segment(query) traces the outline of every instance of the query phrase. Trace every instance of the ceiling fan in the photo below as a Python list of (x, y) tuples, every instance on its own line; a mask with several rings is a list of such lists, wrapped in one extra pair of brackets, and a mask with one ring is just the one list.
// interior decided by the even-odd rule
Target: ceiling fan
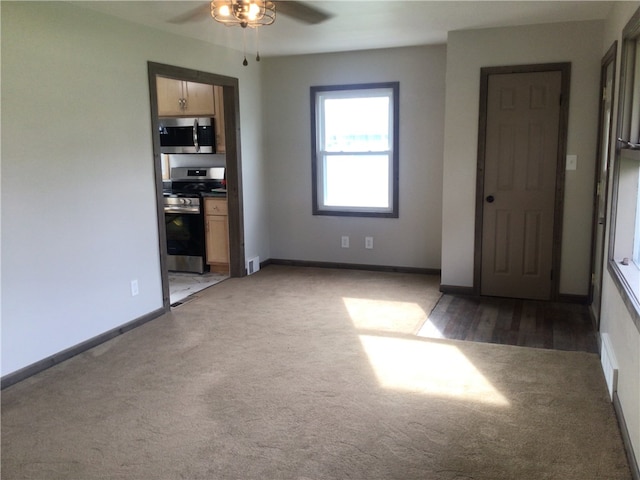
[[(272, 1), (278, 14), (284, 15), (300, 22), (312, 25), (320, 23), (325, 21), (332, 17), (332, 15), (309, 5), (305, 2), (299, 1), (287, 0), (285, 1)], [(211, 2), (207, 2), (202, 5), (169, 20), (169, 23), (179, 24), (197, 21), (207, 17), (211, 17)], [(233, 0), (228, 3), (244, 4), (254, 3), (247, 0)], [(265, 2), (256, 2), (259, 3), (267, 3)]]
[[(304, 2), (289, 0), (285, 1), (265, 0), (213, 0), (168, 21), (177, 24), (185, 23), (211, 17), (216, 21), (227, 26), (240, 26), (243, 30), (243, 42), (244, 56), (243, 65), (247, 67), (245, 31), (248, 26), (255, 31), (258, 45), (258, 27), (270, 25), (275, 21), (277, 12), (290, 17), (298, 21), (311, 25), (321, 23), (332, 16), (328, 13), (310, 6)], [(256, 61), (260, 61), (259, 47), (256, 47)]]

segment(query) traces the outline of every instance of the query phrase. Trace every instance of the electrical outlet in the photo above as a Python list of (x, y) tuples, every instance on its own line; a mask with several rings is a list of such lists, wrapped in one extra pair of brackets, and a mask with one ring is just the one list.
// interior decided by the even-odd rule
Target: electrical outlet
[(139, 292), (138, 280), (132, 280), (131, 283), (131, 294), (132, 296), (136, 296), (140, 293)]
[(341, 247), (344, 248), (349, 248), (349, 236), (342, 236), (341, 239)]
[(369, 236), (367, 237), (365, 237), (365, 248), (368, 249), (373, 249), (373, 237)]

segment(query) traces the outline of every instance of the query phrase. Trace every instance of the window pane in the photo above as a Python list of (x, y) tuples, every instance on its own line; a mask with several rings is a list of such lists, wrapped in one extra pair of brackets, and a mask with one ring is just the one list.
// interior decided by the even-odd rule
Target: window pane
[(325, 180), (324, 189), (324, 205), (334, 207), (365, 207), (390, 208), (389, 191), (389, 167), (390, 157), (386, 155), (330, 155), (324, 157)]
[(383, 97), (341, 98), (326, 98), (323, 103), (324, 111), (324, 150), (329, 152), (390, 151), (389, 126), (389, 96)]

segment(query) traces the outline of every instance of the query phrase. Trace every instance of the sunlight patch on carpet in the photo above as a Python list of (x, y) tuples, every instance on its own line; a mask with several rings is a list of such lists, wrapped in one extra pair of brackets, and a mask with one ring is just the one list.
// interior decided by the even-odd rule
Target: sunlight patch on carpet
[(474, 366), (457, 347), (448, 344), (432, 342), (421, 339), (416, 340), (382, 336), (360, 335), (360, 340), (379, 383), (383, 388), (387, 388), (424, 394), (451, 397), (466, 401), (488, 403), (500, 406), (510, 406), (509, 402)]
[(421, 337), (437, 338), (441, 339), (445, 337), (438, 327), (436, 327), (430, 319), (428, 319), (420, 329), (417, 335)]
[(407, 333), (412, 334), (416, 333), (427, 317), (427, 314), (419, 304), (414, 302), (409, 302), (369, 299), (343, 297), (343, 301), (355, 328), (361, 330), (371, 330), (388, 332)]

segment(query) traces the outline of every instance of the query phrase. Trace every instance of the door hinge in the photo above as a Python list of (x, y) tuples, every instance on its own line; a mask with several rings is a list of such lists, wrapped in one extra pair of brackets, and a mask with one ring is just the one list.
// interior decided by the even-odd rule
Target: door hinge
[(562, 105), (563, 101), (563, 96), (564, 95), (560, 94), (559, 99), (559, 105)]
[(592, 286), (595, 285), (595, 273), (592, 273), (591, 276), (591, 284)]
[(550, 273), (550, 279), (553, 280), (553, 270), (551, 270)]

